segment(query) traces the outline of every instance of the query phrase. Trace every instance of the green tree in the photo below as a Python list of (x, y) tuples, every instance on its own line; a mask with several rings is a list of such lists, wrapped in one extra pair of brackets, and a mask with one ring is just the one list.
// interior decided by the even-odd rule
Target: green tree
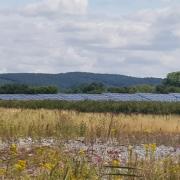
[(26, 85), (22, 84), (5, 84), (7, 85), (0, 86), (0, 94), (54, 94), (58, 93), (58, 89), (57, 88), (53, 86), (35, 87), (30, 87)]
[(179, 72), (175, 72), (171, 73), (168, 74), (166, 79), (164, 83), (166, 85), (180, 87), (180, 70)]

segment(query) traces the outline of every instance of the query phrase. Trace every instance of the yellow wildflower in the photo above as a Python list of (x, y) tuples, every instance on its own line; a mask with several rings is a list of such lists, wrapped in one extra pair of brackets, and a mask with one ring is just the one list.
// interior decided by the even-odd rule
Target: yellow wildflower
[(26, 166), (26, 161), (24, 160), (19, 160), (18, 163), (19, 164), (24, 167)]
[(10, 147), (10, 151), (15, 154), (17, 153), (17, 145), (16, 144), (12, 144)]
[(85, 155), (85, 152), (82, 148), (79, 152), (80, 157), (81, 156)]
[(156, 151), (157, 147), (155, 143), (154, 144), (150, 144), (151, 149), (153, 153)]
[(120, 166), (120, 161), (118, 159), (114, 159), (113, 161), (112, 159), (112, 165), (115, 166)]
[(21, 171), (23, 171), (26, 167), (26, 161), (24, 160), (18, 160), (18, 164), (17, 162), (15, 165), (16, 170)]
[(40, 164), (42, 168), (46, 169), (51, 171), (54, 167), (55, 166), (51, 163), (42, 163), (44, 164)]

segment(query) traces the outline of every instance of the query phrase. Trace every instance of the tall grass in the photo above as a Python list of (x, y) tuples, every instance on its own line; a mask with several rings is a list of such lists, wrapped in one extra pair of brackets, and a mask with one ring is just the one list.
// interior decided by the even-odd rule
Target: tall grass
[(50, 110), (41, 109), (39, 110), (17, 109), (8, 109), (0, 108), (0, 138), (3, 140), (15, 140), (20, 138), (24, 138), (31, 137), (36, 139), (43, 138), (69, 139), (81, 137), (84, 137), (86, 141), (90, 141), (98, 139), (101, 139), (105, 141), (111, 139), (115, 139), (122, 143), (132, 143), (155, 142), (161, 144), (171, 144), (179, 142), (180, 138), (180, 117), (177, 115), (152, 115), (134, 114), (128, 115), (124, 114), (102, 113), (82, 113), (74, 111)]

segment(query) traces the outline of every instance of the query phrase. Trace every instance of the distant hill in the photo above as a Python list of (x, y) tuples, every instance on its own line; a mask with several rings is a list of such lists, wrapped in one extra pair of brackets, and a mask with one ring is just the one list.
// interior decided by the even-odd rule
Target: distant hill
[(45, 86), (49, 85), (56, 86), (59, 88), (65, 89), (81, 85), (82, 84), (89, 84), (94, 82), (98, 83), (102, 83), (106, 86), (111, 87), (117, 87), (130, 86), (146, 84), (153, 85), (157, 85), (161, 83), (163, 79), (157, 78), (140, 78), (121, 75), (107, 74), (96, 74), (92, 73), (76, 72), (69, 72), (71, 73), (51, 74), (45, 74), (25, 73), (20, 73), (4, 74), (0, 74), (0, 85), (5, 84), (13, 84), (11, 83), (20, 84), (26, 84), (32, 86)]

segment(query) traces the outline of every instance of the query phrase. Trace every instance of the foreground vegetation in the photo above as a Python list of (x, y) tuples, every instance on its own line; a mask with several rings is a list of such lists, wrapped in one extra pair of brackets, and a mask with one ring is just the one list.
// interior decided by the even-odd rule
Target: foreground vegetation
[(88, 152), (81, 150), (77, 152), (68, 152), (64, 153), (61, 147), (46, 147), (48, 146), (40, 147), (22, 148), (18, 148), (14, 143), (8, 147), (0, 151), (0, 177), (8, 179), (35, 179), (42, 180), (46, 179), (53, 180), (59, 179), (60, 180), (99, 180), (103, 179), (118, 180), (129, 179), (156, 180), (154, 179), (162, 180), (166, 179), (173, 180), (178, 180), (180, 177), (179, 173), (180, 171), (179, 161), (169, 157), (156, 160), (153, 155), (157, 147), (153, 146), (147, 149), (147, 154), (145, 160), (138, 159), (135, 155), (133, 149), (129, 148), (128, 155), (128, 161), (126, 165), (121, 165), (121, 162), (116, 159), (112, 158), (109, 162), (100, 161), (96, 161), (99, 162), (95, 164), (91, 163)]
[[(0, 179), (22, 179), (53, 180), (57, 179), (68, 180), (105, 180), (130, 180), (134, 179), (151, 180), (178, 180), (180, 177), (180, 156), (177, 151), (176, 155), (156, 156), (158, 146), (163, 145), (177, 147), (180, 145), (180, 115), (152, 115), (134, 114), (96, 113), (85, 113), (74, 111), (53, 110), (39, 109), (35, 110), (31, 109), (14, 109), (0, 108)], [(107, 142), (115, 143), (114, 147), (119, 146), (127, 147), (127, 153), (125, 161), (120, 160), (119, 155), (123, 155), (123, 151), (118, 152), (114, 149), (108, 152), (110, 158), (106, 158), (103, 152), (101, 157), (96, 151), (95, 146), (98, 140), (100, 147)], [(135, 149), (138, 144), (142, 146), (145, 155), (142, 157), (138, 155)], [(69, 148), (65, 145), (73, 141), (80, 142), (79, 148)], [(83, 144), (90, 144), (88, 149), (83, 148)], [(51, 142), (49, 145), (48, 140)]]
[(13, 108), (34, 109), (42, 109), (40, 108), (49, 109), (74, 110), (80, 112), (102, 112), (121, 113), (130, 114), (134, 113), (149, 114), (159, 114), (163, 115), (174, 114), (180, 115), (180, 102), (125, 102), (103, 101), (76, 101), (70, 102), (66, 101), (50, 100), (42, 100), (20, 101), (12, 101), (0, 100), (0, 107), (9, 108)]

